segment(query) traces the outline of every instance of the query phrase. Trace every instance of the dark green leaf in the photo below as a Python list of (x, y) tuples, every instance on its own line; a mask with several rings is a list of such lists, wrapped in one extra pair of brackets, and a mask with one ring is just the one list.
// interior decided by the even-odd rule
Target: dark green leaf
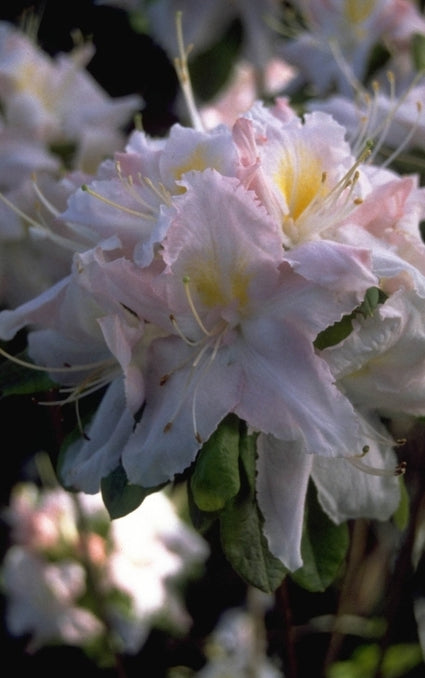
[(233, 568), (243, 580), (266, 593), (270, 593), (276, 590), (284, 578), (286, 571), (280, 560), (270, 553), (263, 531), (263, 520), (256, 501), (255, 486), (256, 437), (245, 434), (240, 438), (241, 488), (239, 494), (228, 503), (220, 515), (220, 532), (223, 551)]
[(310, 486), (307, 500), (306, 513), (301, 550), (304, 566), (291, 575), (294, 581), (300, 586), (310, 591), (321, 592), (327, 589), (337, 576), (344, 561), (349, 543), (349, 536), (347, 524), (336, 525), (329, 519), (320, 506), (315, 488)]
[(391, 57), (390, 51), (383, 45), (378, 43), (373, 46), (369, 53), (365, 76), (363, 80), (367, 81), (374, 77), (377, 71), (382, 70), (388, 62)]
[(409, 521), (410, 513), (410, 507), (409, 496), (403, 476), (399, 476), (400, 492), (400, 501), (397, 509), (393, 516), (394, 523), (401, 532), (407, 527)]
[(416, 70), (420, 71), (425, 69), (425, 36), (422, 34), (416, 34), (412, 36), (411, 43), (412, 57)]
[(146, 488), (136, 485), (130, 485), (124, 470), (122, 466), (120, 465), (106, 477), (101, 480), (101, 491), (103, 500), (106, 508), (111, 518), (114, 519), (122, 517), (130, 513), (136, 509), (148, 495), (159, 490), (162, 486), (151, 488)]
[(351, 316), (344, 316), (341, 320), (319, 333), (315, 340), (314, 345), (317, 349), (322, 350), (328, 347), (338, 344), (350, 334), (352, 330), (352, 321)]
[(221, 422), (217, 429), (203, 446), (198, 455), (191, 478), (191, 490), (194, 502), (203, 511), (220, 511), (230, 499), (236, 495), (240, 488), (239, 467), (238, 461), (239, 453), (239, 419), (232, 415)]
[(187, 484), (187, 488), (188, 508), (190, 520), (195, 529), (202, 534), (208, 531), (209, 529), (218, 517), (219, 512), (203, 511), (198, 507), (193, 498), (190, 480)]
[(350, 314), (344, 316), (338, 321), (318, 334), (314, 343), (315, 348), (322, 350), (339, 343), (351, 333), (353, 328), (352, 322), (356, 315), (360, 314), (366, 317), (372, 316), (377, 306), (385, 301), (386, 296), (378, 287), (371, 287), (366, 292), (365, 297), (361, 304)]

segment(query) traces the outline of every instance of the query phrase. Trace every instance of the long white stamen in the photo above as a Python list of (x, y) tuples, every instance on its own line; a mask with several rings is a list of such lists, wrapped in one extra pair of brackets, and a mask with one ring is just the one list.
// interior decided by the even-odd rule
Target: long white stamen
[[(195, 380), (191, 406), (192, 418), (192, 422), (194, 434), (198, 442), (202, 442), (197, 429), (196, 407), (197, 395), (200, 383), (214, 361), (221, 343), (223, 333), (219, 333), (214, 342), (210, 355), (201, 368), (200, 363), (208, 349), (211, 349), (211, 340), (206, 341), (204, 345), (195, 358), (192, 363), (192, 368), (189, 372), (182, 389), (182, 397), (169, 420), (163, 429), (165, 433), (171, 429), (176, 418), (184, 406), (187, 399), (187, 392), (190, 386)], [(160, 382), (165, 385), (172, 373), (165, 375)]]
[[(195, 388), (192, 400), (192, 420), (193, 428), (197, 441), (201, 443), (203, 442), (199, 434), (197, 425), (196, 408), (198, 390), (202, 379), (208, 372), (214, 361), (220, 346), (222, 339), (223, 334), (219, 334), (214, 344), (213, 349), (204, 367), (200, 370), (200, 374)], [(194, 363), (195, 367), (199, 362), (197, 359)]]
[(20, 217), (27, 222), (36, 228), (43, 228), (37, 221), (27, 214), (25, 213), (7, 198), (0, 192), (0, 199), (13, 211)]
[(422, 111), (422, 104), (418, 101), (416, 105), (417, 107), (417, 118), (415, 123), (410, 129), (408, 134), (404, 137), (403, 141), (393, 152), (381, 165), (382, 167), (386, 167), (390, 165), (402, 152), (409, 144), (417, 129), (419, 124), (419, 119), (421, 115)]
[(88, 193), (92, 196), (100, 200), (106, 204), (119, 210), (129, 214), (135, 216), (142, 218), (149, 218), (150, 215), (146, 215), (145, 213), (127, 207), (123, 205), (109, 199), (101, 195), (85, 184), (81, 186), (81, 189)]
[(32, 182), (34, 191), (41, 202), (52, 215), (56, 218), (60, 215), (60, 211), (55, 208), (53, 204), (47, 199), (38, 186), (36, 182), (35, 177)]
[(358, 80), (349, 64), (345, 58), (340, 48), (338, 41), (334, 39), (330, 39), (328, 43), (332, 54), (338, 66), (339, 67), (349, 83), (353, 88), (354, 91), (361, 91), (363, 87), (362, 83)]
[(76, 386), (72, 387), (59, 389), (59, 393), (69, 393), (69, 396), (55, 401), (38, 401), (38, 404), (43, 405), (63, 405), (78, 401), (82, 397), (86, 397), (99, 390), (111, 382), (111, 375), (109, 374), (94, 381), (92, 385), (88, 386), (94, 377), (92, 375)]
[(360, 470), (370, 475), (382, 477), (387, 477), (403, 475), (406, 469), (406, 462), (402, 462), (392, 469), (382, 469), (370, 466), (361, 461), (361, 458), (357, 457), (347, 457), (347, 460), (353, 465)]
[(115, 364), (113, 360), (104, 360), (86, 364), (76, 365), (69, 365), (67, 364), (62, 367), (43, 366), (23, 360), (9, 353), (0, 347), (0, 354), (9, 360), (21, 366), (38, 371), (49, 372), (56, 373), (54, 372), (62, 373), (75, 372), (91, 370), (101, 367)]
[(171, 195), (169, 191), (165, 187), (162, 183), (158, 183), (158, 188), (148, 176), (143, 177), (140, 173), (138, 175), (139, 180), (145, 183), (154, 193), (158, 197), (163, 204), (171, 205)]
[(135, 190), (134, 179), (132, 175), (125, 176), (122, 174), (120, 162), (116, 161), (115, 165), (118, 177), (122, 183), (123, 186), (128, 193), (135, 202), (139, 203), (143, 208), (147, 210), (145, 217), (147, 219), (153, 219), (157, 218), (157, 210), (151, 205), (142, 198), (139, 193)]
[(187, 337), (183, 332), (179, 326), (178, 322), (173, 314), (170, 314), (169, 318), (173, 326), (173, 327), (182, 340), (187, 344), (191, 346), (195, 346), (200, 344), (199, 343), (203, 340), (193, 340)]
[[(354, 466), (367, 474), (382, 477), (388, 477), (402, 475), (405, 473), (406, 467), (406, 462), (404, 461), (400, 462), (395, 468), (388, 469), (371, 466), (363, 462), (362, 459), (369, 453), (370, 449), (369, 445), (365, 445), (363, 448), (362, 453), (351, 457), (347, 457), (347, 460)], [(374, 437), (387, 444), (392, 442), (384, 436), (373, 430)], [(397, 441), (397, 445), (402, 445), (404, 441)]]
[(206, 336), (211, 336), (216, 333), (214, 331), (210, 331), (206, 328), (201, 319), (197, 311), (193, 301), (189, 286), (190, 282), (190, 276), (184, 276), (183, 281), (186, 295), (189, 305), (194, 317), (200, 328)]
[[(366, 105), (366, 113), (362, 120), (364, 122), (363, 131), (358, 134), (353, 144), (353, 152), (360, 143), (363, 143), (366, 134), (375, 140), (373, 151), (370, 159), (373, 161), (384, 145), (392, 124), (398, 111), (414, 88), (417, 83), (424, 75), (423, 71), (418, 73), (400, 97), (396, 97), (394, 75), (390, 70), (387, 74), (387, 78), (389, 85), (389, 92), (388, 96), (390, 103), (390, 107), (388, 111), (380, 121), (376, 124), (376, 119), (379, 115), (379, 98), (380, 86), (376, 81), (372, 85), (374, 96), (371, 98), (367, 92), (362, 90), (360, 93), (362, 98)], [(388, 166), (406, 147), (412, 138), (419, 125), (422, 108), (420, 102), (417, 102), (417, 116), (404, 140), (385, 162), (385, 166)]]
[(187, 59), (191, 46), (186, 49), (184, 43), (182, 25), (182, 11), (177, 11), (175, 16), (176, 18), (176, 28), (179, 56), (174, 59), (174, 64), (187, 107), (193, 128), (199, 131), (205, 131), (201, 118), (196, 107), (188, 68)]

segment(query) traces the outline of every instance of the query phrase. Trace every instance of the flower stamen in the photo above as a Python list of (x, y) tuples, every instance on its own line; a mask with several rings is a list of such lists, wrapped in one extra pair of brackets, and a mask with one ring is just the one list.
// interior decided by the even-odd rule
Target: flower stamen
[(202, 331), (206, 336), (212, 336), (216, 334), (214, 330), (212, 331), (208, 330), (205, 326), (200, 317), (196, 309), (189, 286), (191, 281), (189, 276), (184, 276), (183, 281), (185, 292), (189, 306), (198, 325)]
[(145, 218), (151, 218), (151, 215), (142, 212), (125, 206), (109, 199), (99, 193), (95, 191), (86, 184), (81, 186), (82, 190), (86, 192), (90, 195), (100, 200), (106, 204), (119, 210), (136, 217)]
[(351, 457), (347, 457), (347, 460), (354, 466), (367, 474), (382, 477), (388, 477), (404, 475), (407, 465), (406, 461), (403, 461), (397, 464), (396, 467), (391, 469), (379, 468), (369, 465), (363, 462), (362, 459), (369, 451), (369, 446), (365, 444), (361, 454)]

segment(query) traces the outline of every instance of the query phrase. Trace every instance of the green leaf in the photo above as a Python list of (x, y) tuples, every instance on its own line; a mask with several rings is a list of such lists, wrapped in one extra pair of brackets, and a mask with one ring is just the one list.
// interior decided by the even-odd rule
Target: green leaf
[(399, 504), (396, 511), (393, 516), (394, 523), (401, 532), (407, 527), (409, 521), (410, 513), (410, 509), (409, 494), (408, 494), (403, 476), (399, 476), (400, 490), (400, 499)]
[[(46, 371), (21, 365), (11, 360), (6, 360), (0, 364), (0, 382), (1, 386), (0, 397), (4, 397), (12, 395), (29, 395), (48, 391), (58, 386), (49, 378)], [(15, 356), (17, 359), (32, 365), (31, 361), (25, 351)]]
[(267, 593), (271, 593), (277, 589), (286, 574), (286, 570), (279, 559), (272, 555), (268, 548), (267, 541), (263, 533), (263, 519), (256, 501), (255, 484), (256, 437), (245, 434), (240, 439), (241, 488), (239, 494), (228, 503), (220, 514), (220, 533), (223, 552), (237, 574), (246, 582)]
[(411, 43), (412, 57), (416, 70), (419, 71), (425, 69), (425, 36), (422, 34), (415, 34), (412, 36)]
[[(336, 662), (330, 666), (326, 674), (326, 678), (375, 678), (380, 659), (381, 651), (378, 644), (371, 644), (358, 647), (354, 652), (350, 659)], [(420, 665), (423, 661), (422, 653), (419, 644), (415, 643), (404, 643), (390, 646), (384, 655), (380, 672), (383, 678), (401, 678), (407, 675), (411, 670)]]
[(387, 297), (383, 297), (380, 289), (376, 287), (372, 287), (367, 290), (365, 297), (362, 303), (356, 311), (360, 313), (366, 317), (372, 316), (378, 304), (383, 302), (382, 301)]
[(165, 485), (151, 488), (146, 488), (136, 485), (130, 485), (123, 467), (120, 465), (101, 481), (101, 491), (103, 500), (106, 508), (111, 518), (114, 519), (122, 517), (130, 513), (136, 509), (148, 495), (160, 489)]
[(319, 333), (314, 342), (314, 345), (317, 349), (322, 350), (328, 347), (338, 344), (350, 334), (353, 328), (352, 325), (352, 316), (346, 315), (339, 321)]
[(239, 427), (240, 423), (237, 417), (230, 415), (223, 420), (217, 429), (203, 446), (197, 457), (191, 479), (191, 490), (194, 502), (201, 511), (220, 511), (230, 499), (236, 495), (240, 488), (239, 467), (238, 461), (239, 455)]
[(349, 536), (347, 524), (336, 525), (329, 519), (320, 506), (315, 488), (310, 484), (307, 498), (306, 513), (301, 548), (301, 552), (304, 565), (290, 576), (301, 587), (313, 592), (324, 592), (337, 576), (345, 557), (349, 544)]
[(386, 296), (378, 287), (371, 287), (366, 292), (365, 297), (361, 304), (351, 313), (344, 316), (338, 321), (318, 334), (314, 342), (315, 348), (321, 350), (339, 343), (351, 333), (353, 328), (352, 322), (356, 315), (360, 314), (366, 317), (372, 316), (377, 306), (385, 301)]
[(190, 479), (187, 483), (187, 494), (189, 517), (192, 524), (195, 529), (202, 534), (205, 534), (211, 527), (217, 518), (218, 518), (219, 512), (203, 511), (198, 507), (193, 498)]

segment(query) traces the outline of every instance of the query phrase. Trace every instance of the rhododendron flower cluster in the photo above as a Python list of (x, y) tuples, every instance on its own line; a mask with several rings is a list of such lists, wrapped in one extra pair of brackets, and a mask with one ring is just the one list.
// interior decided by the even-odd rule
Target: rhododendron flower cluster
[[(182, 572), (183, 553), (190, 564), (207, 558), (206, 546), (173, 516), (165, 492), (183, 489), (186, 514), (200, 534), (214, 529), (227, 562), (244, 583), (270, 597), (287, 578), (309, 591), (324, 591), (339, 576), (357, 520), (400, 523), (406, 507), (405, 452), (425, 414), (425, 191), (421, 165), (424, 118), (419, 46), (425, 55), (425, 22), (414, 4), (406, 1), (257, 3), (183, 3), (184, 33), (180, 4), (163, 0), (147, 3), (110, 1), (136, 16), (139, 12), (165, 50), (172, 50), (187, 114), (157, 138), (135, 124), (124, 141), (119, 127), (140, 101), (132, 96), (110, 102), (84, 73), (88, 47), (77, 48), (72, 56), (49, 60), (20, 34), (0, 24), (0, 88), (6, 153), (0, 149), (0, 237), (5, 241), (0, 332), (4, 396), (34, 393), (41, 408), (53, 407), (67, 414), (59, 423), (55, 471), (62, 488), (54, 493), (13, 496), (9, 513), (13, 543), (3, 567), (12, 633), (29, 633), (36, 648), (56, 638), (79, 645), (104, 633), (105, 619), (83, 605), (90, 579), (78, 557), (82, 545), (74, 499), (108, 521), (108, 537), (90, 530), (84, 545), (100, 575), (100, 587), (119, 652), (137, 653), (167, 605), (171, 622), (188, 629), (191, 616), (167, 586)], [(226, 99), (197, 106), (188, 68), (203, 45), (185, 47), (184, 36), (207, 34), (209, 48), (235, 17), (241, 28), (239, 63), (251, 70), (246, 90), (242, 81)], [(284, 58), (283, 90), (267, 101), (263, 97), (268, 67)], [(18, 265), (8, 257), (29, 236), (37, 247), (23, 248)], [(386, 68), (372, 68), (376, 47), (384, 48)], [(241, 672), (250, 660), (244, 652), (229, 658)], [(56, 150), (63, 142), (73, 145), (71, 164)], [(129, 614), (111, 603), (113, 591), (132, 608)], [(30, 578), (30, 607), (20, 591), (24, 578)], [(274, 676), (274, 666), (261, 654), (261, 671)], [(47, 601), (41, 614), (38, 607), (40, 589)], [(171, 41), (169, 20), (177, 25)], [(10, 148), (21, 150), (11, 161)]]
[[(317, 486), (322, 507), (336, 523), (358, 515), (387, 519), (398, 505), (396, 442), (378, 418), (398, 413), (423, 415), (423, 389), (413, 390), (403, 357), (408, 346), (409, 364), (416, 375), (422, 366), (421, 313), (425, 292), (424, 261), (418, 226), (424, 214), (424, 194), (413, 178), (404, 178), (373, 163), (368, 150), (354, 157), (343, 127), (327, 113), (313, 112), (300, 118), (284, 99), (271, 108), (257, 103), (230, 128), (220, 126), (206, 132), (175, 125), (165, 140), (150, 140), (142, 131), (134, 131), (125, 150), (101, 164), (94, 180), (72, 193), (61, 219), (98, 237), (95, 247), (75, 254), (71, 274), (31, 302), (0, 314), (0, 336), (9, 341), (24, 326), (32, 327), (28, 337), (29, 357), (63, 387), (70, 401), (109, 383), (107, 391), (84, 434), (65, 451), (59, 472), (66, 487), (96, 493), (104, 480), (122, 464), (129, 484), (154, 489), (188, 471), (203, 446), (228, 415), (236, 415), (257, 438), (257, 495), (271, 552), (291, 571), (302, 566), (301, 543), (305, 496), (310, 475)], [(351, 332), (335, 345), (327, 345), (326, 332), (350, 316)], [(383, 335), (387, 323), (399, 325), (397, 341), (392, 330), (389, 346)], [(390, 355), (388, 373), (381, 367), (383, 356)], [(379, 360), (380, 386), (372, 364)], [(368, 311), (361, 308), (370, 297)], [(369, 206), (379, 204), (379, 214)], [(356, 374), (367, 369), (362, 380)]]
[(28, 635), (30, 642), (27, 650), (34, 652), (41, 646), (59, 642), (88, 648), (106, 634), (113, 649), (133, 654), (141, 648), (151, 627), (164, 624), (178, 634), (192, 622), (179, 595), (179, 582), (194, 576), (208, 554), (208, 547), (199, 535), (179, 518), (171, 502), (164, 493), (157, 493), (131, 514), (111, 523), (100, 496), (72, 495), (59, 488), (40, 489), (34, 484), (27, 482), (15, 486), (4, 517), (9, 527), (12, 543), (2, 565), (3, 587), (8, 597), (7, 614), (8, 625), (16, 636)]
[(4, 306), (16, 305), (38, 293), (67, 273), (75, 243), (69, 244), (69, 235), (56, 221), (57, 214), (64, 209), (67, 196), (94, 172), (102, 160), (125, 145), (124, 126), (129, 123), (142, 104), (141, 96), (131, 95), (112, 99), (100, 86), (86, 69), (95, 52), (90, 42), (77, 44), (72, 52), (51, 57), (39, 46), (29, 27), (21, 30), (4, 21), (0, 21), (0, 275), (1, 285), (0, 298)]

